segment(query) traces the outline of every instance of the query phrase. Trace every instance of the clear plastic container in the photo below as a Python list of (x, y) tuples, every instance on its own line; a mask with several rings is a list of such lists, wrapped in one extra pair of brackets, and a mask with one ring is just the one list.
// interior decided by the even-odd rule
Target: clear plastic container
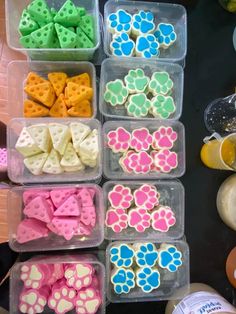
[(136, 14), (139, 10), (151, 11), (154, 15), (154, 21), (156, 24), (163, 23), (171, 23), (174, 27), (177, 35), (177, 39), (175, 43), (167, 49), (161, 49), (160, 55), (157, 59), (169, 62), (181, 62), (185, 58), (187, 50), (187, 20), (186, 11), (184, 7), (178, 4), (151, 2), (138, 1), (118, 0), (108, 0), (104, 8), (104, 49), (106, 54), (110, 57), (112, 56), (110, 49), (110, 45), (112, 38), (112, 34), (108, 32), (107, 21), (110, 14), (117, 11), (118, 9), (122, 9), (126, 10), (129, 14)]
[[(32, 258), (25, 262), (19, 262), (15, 264), (11, 270), (10, 279), (10, 314), (19, 314), (21, 313), (18, 308), (19, 302), (19, 297), (21, 292), (23, 288), (23, 283), (20, 278), (21, 271), (21, 267), (25, 265), (40, 264), (66, 264), (85, 263), (89, 263), (95, 268), (96, 274), (98, 278), (100, 294), (102, 299), (102, 303), (99, 308), (96, 314), (105, 314), (105, 268), (103, 264), (99, 261), (95, 255), (89, 254), (75, 254), (77, 255), (44, 256), (40, 256)], [(55, 313), (47, 305), (42, 313), (46, 314)], [(74, 310), (69, 313), (74, 314), (77, 312)]]
[(99, 147), (101, 147), (101, 124), (98, 120), (94, 119), (88, 119), (66, 118), (61, 119), (59, 118), (14, 118), (9, 122), (7, 130), (7, 140), (8, 162), (8, 175), (11, 181), (18, 183), (42, 183), (49, 182), (47, 183), (76, 182), (93, 181), (97, 183), (99, 182), (102, 174), (102, 151), (99, 152), (96, 167), (93, 168), (87, 167), (83, 170), (78, 172), (64, 172), (61, 174), (44, 174), (36, 176), (29, 172), (25, 167), (23, 162), (24, 158), (15, 148), (15, 145), (23, 127), (27, 127), (33, 125), (43, 123), (60, 123), (68, 125), (72, 122), (79, 122), (88, 125), (92, 129), (97, 129), (98, 133)]
[[(167, 244), (174, 245), (182, 254), (182, 258), (183, 264), (173, 273), (159, 267), (158, 266), (158, 270), (160, 274), (160, 278), (161, 282), (159, 287), (151, 292), (145, 294), (137, 285), (127, 294), (117, 294), (114, 292), (113, 285), (110, 280), (112, 270), (114, 266), (110, 261), (110, 249), (115, 246), (122, 243), (126, 243), (131, 245), (138, 243), (148, 243), (145, 241), (141, 241), (136, 241), (114, 242), (109, 245), (106, 250), (106, 256), (107, 288), (107, 297), (109, 301), (113, 303), (136, 302), (159, 301), (165, 300), (178, 299), (182, 297), (188, 293), (189, 287), (189, 248), (187, 243), (183, 241), (178, 241), (164, 242)], [(158, 241), (152, 242), (158, 250), (162, 242)]]
[(85, 72), (88, 73), (91, 79), (91, 85), (93, 89), (93, 98), (91, 103), (93, 112), (92, 118), (96, 117), (97, 111), (96, 70), (93, 64), (89, 62), (44, 62), (12, 61), (8, 66), (8, 112), (11, 117), (24, 117), (23, 101), (28, 98), (27, 94), (24, 91), (25, 81), (29, 72), (34, 72), (48, 80), (47, 74), (51, 72), (62, 72), (66, 73), (69, 77), (81, 74)]
[[(157, 71), (164, 71), (168, 72), (174, 84), (172, 97), (173, 97), (176, 107), (176, 111), (169, 116), (168, 120), (178, 120), (180, 117), (182, 112), (183, 92), (183, 80), (184, 76), (183, 69), (180, 65), (176, 64), (170, 64), (152, 60), (148, 60), (144, 62), (141, 62), (140, 59), (133, 58), (128, 60), (125, 58), (120, 59), (114, 58), (110, 58), (103, 61), (101, 68), (101, 74), (99, 102), (99, 107), (101, 112), (106, 118), (113, 119), (122, 119), (137, 120), (137, 118), (129, 116), (127, 113), (127, 110), (124, 105), (114, 107), (112, 106), (104, 100), (104, 95), (106, 88), (106, 84), (111, 81), (118, 79), (124, 80), (124, 77), (128, 74), (129, 70), (133, 69), (142, 68), (145, 74), (151, 78), (152, 74)], [(140, 119), (161, 120), (156, 118), (155, 118), (150, 114), (146, 117)]]
[[(87, 11), (90, 14), (94, 17), (95, 35), (95, 44), (93, 48), (89, 48), (83, 49), (84, 48), (62, 49), (27, 49), (21, 46), (19, 41), (20, 35), (18, 28), (19, 23), (22, 12), (32, 0), (5, 0), (6, 20), (6, 25), (7, 41), (8, 45), (11, 49), (16, 50), (25, 54), (32, 60), (57, 61), (68, 60), (87, 61), (92, 59), (95, 53), (99, 47), (101, 42), (99, 22), (99, 11), (98, 0), (73, 0), (74, 4), (78, 6), (84, 7)], [(65, 0), (47, 0), (48, 6), (56, 9), (56, 10), (60, 9), (62, 5), (67, 1)]]
[[(9, 245), (13, 251), (20, 252), (41, 251), (45, 251), (65, 249), (73, 249), (93, 247), (99, 246), (104, 241), (104, 210), (103, 193), (101, 187), (95, 184), (69, 184), (65, 185), (59, 184), (57, 185), (41, 185), (13, 187), (8, 193), (7, 209), (8, 213), (9, 244)], [(24, 207), (23, 200), (23, 192), (28, 191), (41, 190), (46, 191), (63, 188), (90, 188), (95, 191), (94, 202), (96, 210), (96, 224), (92, 232), (89, 236), (74, 236), (71, 240), (67, 241), (62, 237), (50, 232), (48, 237), (38, 239), (21, 244), (16, 239), (16, 234), (18, 225), (25, 217), (23, 211)]]
[[(171, 178), (179, 178), (184, 174), (185, 170), (185, 132), (184, 127), (182, 123), (178, 121), (150, 121), (146, 120), (144, 121), (108, 121), (104, 123), (103, 128), (103, 144), (104, 148), (103, 157), (103, 173), (106, 178), (111, 179), (117, 179), (121, 180), (126, 179), (135, 180), (140, 179), (145, 180)], [(173, 130), (177, 132), (178, 138), (171, 150), (177, 153), (178, 157), (178, 166), (169, 173), (151, 172), (147, 174), (139, 174), (124, 172), (119, 164), (119, 158), (123, 155), (120, 153), (116, 154), (108, 147), (107, 142), (107, 135), (109, 131), (116, 129), (121, 126), (131, 133), (135, 129), (141, 128), (143, 127), (148, 129), (151, 134), (161, 126), (167, 127), (169, 126), (173, 128)]]
[[(108, 228), (105, 224), (105, 238), (109, 240), (139, 240), (137, 239), (146, 240), (176, 240), (182, 238), (184, 234), (184, 188), (180, 181), (176, 180), (169, 180), (163, 181), (110, 181), (106, 182), (103, 186), (103, 192), (105, 208), (105, 212), (111, 207), (110, 203), (108, 199), (108, 193), (112, 190), (115, 185), (120, 184), (130, 188), (132, 192), (140, 187), (144, 184), (154, 185), (159, 193), (160, 195), (159, 205), (167, 206), (171, 208), (175, 215), (176, 221), (175, 225), (171, 227), (168, 232), (163, 232), (157, 231), (151, 228), (146, 229), (145, 232), (141, 233), (137, 232), (135, 229), (128, 226), (128, 228), (123, 230), (119, 233), (115, 233), (111, 228)], [(134, 204), (131, 208), (135, 208)]]

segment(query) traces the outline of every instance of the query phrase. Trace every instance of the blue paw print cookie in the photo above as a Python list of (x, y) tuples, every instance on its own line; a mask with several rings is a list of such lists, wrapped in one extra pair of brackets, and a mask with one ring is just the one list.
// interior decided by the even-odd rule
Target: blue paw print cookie
[(177, 37), (174, 27), (172, 24), (160, 23), (157, 27), (157, 29), (154, 34), (157, 40), (161, 47), (166, 48), (167, 48), (173, 44), (176, 41)]
[(137, 37), (135, 50), (137, 56), (145, 58), (150, 58), (159, 56), (159, 44), (156, 39), (156, 37), (152, 34), (148, 34), (146, 35), (142, 35)]
[(154, 19), (154, 15), (150, 12), (146, 12), (142, 10), (138, 12), (140, 13), (134, 15), (132, 21), (132, 34), (138, 36), (144, 34), (153, 33), (155, 29)]
[(140, 244), (135, 253), (136, 261), (137, 265), (140, 267), (147, 267), (145, 266), (152, 267), (156, 265), (158, 257), (158, 253), (154, 244), (152, 243)]
[(157, 269), (153, 269), (149, 267), (145, 267), (140, 269), (139, 269), (136, 274), (136, 284), (141, 288), (144, 293), (149, 293), (160, 286), (160, 274), (158, 270)]
[(111, 276), (111, 281), (114, 287), (114, 290), (116, 294), (120, 294), (124, 293), (127, 294), (129, 293), (131, 289), (135, 287), (135, 275), (133, 271), (129, 269), (119, 268), (114, 270)]
[(180, 267), (182, 264), (182, 254), (176, 247), (172, 245), (167, 245), (169, 246), (165, 246), (162, 250), (162, 247), (159, 252), (159, 258), (158, 263), (159, 261), (159, 266), (170, 271), (171, 272), (176, 272), (179, 266)]
[(114, 37), (110, 45), (110, 49), (111, 49), (113, 55), (119, 57), (130, 57), (132, 56), (134, 51), (135, 45), (134, 41), (131, 39), (130, 39), (129, 35), (125, 33), (121, 33), (121, 34), (112, 36)]
[(132, 16), (124, 10), (120, 9), (115, 13), (110, 14), (108, 17), (108, 28), (109, 32), (113, 34), (116, 33), (122, 33), (120, 32), (130, 33), (131, 30)]
[(134, 251), (129, 245), (125, 244), (122, 244), (115, 246), (110, 249), (110, 261), (117, 267), (123, 267), (128, 268), (132, 266), (134, 257)]

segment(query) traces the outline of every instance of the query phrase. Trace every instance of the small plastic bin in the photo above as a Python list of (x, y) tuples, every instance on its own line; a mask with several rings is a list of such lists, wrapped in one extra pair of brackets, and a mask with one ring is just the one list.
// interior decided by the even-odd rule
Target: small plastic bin
[[(91, 60), (98, 49), (101, 42), (99, 22), (99, 11), (98, 0), (73, 0), (73, 2), (76, 6), (80, 6), (85, 8), (88, 13), (92, 15), (94, 19), (95, 35), (95, 44), (93, 48), (89, 48), (83, 49), (84, 48), (62, 49), (27, 49), (21, 46), (19, 41), (20, 35), (18, 28), (19, 23), (22, 12), (28, 5), (32, 0), (5, 0), (6, 20), (6, 25), (7, 41), (8, 45), (11, 49), (16, 50), (25, 54), (32, 60), (57, 61), (69, 60), (86, 61)], [(46, 0), (50, 8), (60, 9), (66, 0)]]
[[(107, 247), (106, 252), (107, 291), (107, 297), (110, 302), (115, 303), (120, 303), (156, 301), (170, 300), (172, 299), (180, 299), (188, 293), (189, 289), (189, 248), (187, 242), (182, 241), (165, 242), (165, 244), (174, 245), (182, 254), (182, 258), (183, 264), (174, 272), (170, 272), (166, 269), (159, 267), (154, 267), (159, 271), (160, 275), (160, 286), (156, 289), (152, 291), (147, 293), (143, 292), (141, 288), (136, 285), (129, 293), (125, 294), (126, 293), (117, 294), (115, 293), (113, 285), (110, 280), (112, 272), (115, 267), (110, 261), (110, 249), (122, 243), (130, 245), (147, 243), (148, 242), (142, 240), (138, 241), (129, 241), (121, 242), (116, 241), (112, 243)], [(147, 241), (155, 245), (157, 250), (160, 248), (161, 242), (157, 241)], [(137, 269), (136, 265), (134, 273)], [(136, 280), (136, 274), (135, 277)]]
[[(95, 269), (95, 273), (98, 279), (100, 295), (102, 300), (102, 302), (96, 314), (105, 314), (106, 303), (105, 294), (105, 268), (103, 264), (99, 261), (95, 255), (91, 254), (78, 254), (74, 255), (70, 255), (40, 256), (32, 258), (28, 261), (16, 263), (11, 270), (10, 277), (10, 314), (19, 314), (22, 312), (18, 309), (19, 303), (19, 298), (24, 286), (23, 282), (20, 278), (21, 272), (21, 268), (24, 266), (29, 266), (40, 264), (54, 264), (63, 264), (63, 265), (67, 264), (86, 263), (90, 264)], [(55, 312), (46, 305), (43, 311), (44, 314), (54, 313)], [(70, 313), (75, 314), (76, 312), (74, 308)]]
[[(184, 174), (185, 170), (185, 132), (184, 127), (182, 123), (178, 121), (153, 121), (144, 120), (140, 121), (108, 121), (104, 123), (103, 128), (103, 144), (104, 148), (103, 155), (103, 173), (106, 178), (111, 179), (121, 180), (126, 179), (135, 180), (139, 179), (146, 180), (162, 179), (179, 178)], [(176, 130), (178, 137), (171, 150), (178, 154), (178, 166), (169, 173), (153, 172), (153, 171), (146, 174), (140, 174), (124, 172), (121, 167), (119, 163), (119, 159), (123, 156), (121, 153), (113, 153), (111, 149), (109, 148), (107, 143), (108, 141), (107, 136), (108, 132), (116, 129), (121, 126), (129, 132), (131, 133), (134, 130), (140, 128), (147, 128), (151, 134), (152, 133), (162, 126), (167, 127), (171, 126), (175, 132)]]
[(46, 183), (77, 182), (92, 181), (97, 183), (100, 181), (102, 173), (102, 154), (101, 149), (98, 155), (97, 164), (94, 168), (87, 167), (83, 170), (78, 172), (64, 172), (61, 174), (44, 174), (36, 176), (29, 172), (25, 167), (23, 162), (24, 158), (15, 148), (16, 143), (19, 136), (23, 127), (27, 127), (33, 125), (42, 123), (59, 123), (63, 124), (68, 125), (72, 122), (79, 122), (88, 125), (92, 129), (97, 129), (98, 133), (99, 147), (101, 147), (101, 124), (98, 120), (94, 119), (61, 118), (13, 118), (9, 123), (7, 129), (7, 146), (8, 168), (8, 175), (11, 181), (18, 183)]
[[(9, 240), (9, 245), (13, 251), (20, 252), (43, 251), (84, 248), (95, 247), (99, 246), (104, 241), (104, 208), (102, 188), (95, 184), (80, 184), (76, 185), (70, 184), (65, 185), (59, 184), (57, 185), (41, 185), (13, 187), (8, 193), (8, 200), (7, 204), (8, 212)], [(17, 228), (20, 222), (26, 217), (23, 212), (24, 207), (23, 200), (23, 193), (26, 191), (34, 192), (35, 191), (49, 191), (57, 189), (65, 189), (68, 188), (86, 188), (93, 189), (95, 193), (94, 200), (94, 204), (96, 211), (96, 224), (90, 235), (79, 236), (77, 235), (72, 237), (72, 239), (68, 241), (63, 237), (50, 232), (47, 237), (34, 240), (21, 244), (16, 239)]]
[(168, 62), (182, 62), (186, 56), (187, 48), (187, 19), (186, 12), (185, 8), (181, 5), (168, 3), (148, 2), (140, 1), (116, 0), (108, 0), (104, 8), (104, 49), (106, 54), (110, 57), (112, 56), (110, 49), (110, 44), (112, 40), (112, 35), (113, 34), (109, 33), (106, 21), (108, 20), (108, 16), (112, 13), (116, 12), (119, 9), (127, 10), (126, 11), (131, 14), (137, 14), (140, 10), (151, 11), (154, 15), (154, 21), (156, 25), (160, 23), (170, 23), (174, 25), (175, 31), (177, 35), (177, 39), (175, 43), (167, 49), (161, 49), (158, 59)]
[[(103, 190), (105, 209), (105, 213), (111, 206), (108, 197), (108, 193), (112, 190), (115, 185), (120, 184), (131, 189), (132, 194), (136, 189), (140, 188), (143, 184), (147, 184), (155, 186), (157, 190), (160, 195), (159, 204), (150, 213), (154, 210), (161, 206), (167, 206), (171, 208), (175, 216), (176, 220), (175, 225), (171, 227), (167, 232), (162, 232), (154, 230), (150, 227), (141, 233), (136, 231), (135, 229), (128, 226), (128, 228), (123, 230), (119, 233), (114, 232), (113, 230), (105, 225), (105, 238), (109, 240), (159, 240), (176, 240), (182, 238), (184, 234), (184, 188), (180, 181), (176, 180), (167, 180), (163, 181), (160, 180), (158, 181), (110, 181), (106, 182), (103, 186)], [(131, 209), (136, 207), (133, 203), (130, 208), (127, 212)]]
[(8, 66), (8, 109), (10, 117), (24, 117), (24, 108), (23, 103), (25, 99), (29, 98), (24, 91), (25, 82), (29, 72), (34, 72), (48, 80), (47, 74), (51, 72), (62, 72), (66, 73), (69, 77), (81, 74), (85, 72), (89, 74), (91, 81), (91, 85), (93, 89), (93, 96), (91, 104), (93, 113), (91, 118), (96, 117), (97, 111), (96, 78), (96, 70), (93, 64), (89, 62), (46, 62), (40, 61), (38, 62), (34, 61), (30, 62), (26, 61), (12, 61)]
[[(161, 62), (152, 60), (148, 60), (144, 62), (141, 62), (140, 59), (133, 58), (128, 60), (125, 58), (120, 59), (114, 58), (110, 58), (103, 61), (101, 68), (101, 74), (100, 91), (99, 104), (100, 112), (108, 119), (122, 119), (137, 120), (137, 118), (129, 116), (127, 113), (127, 110), (124, 105), (120, 105), (115, 107), (112, 106), (104, 100), (104, 95), (106, 88), (106, 84), (111, 81), (118, 79), (124, 80), (124, 76), (128, 75), (129, 70), (141, 68), (147, 76), (151, 78), (152, 74), (155, 72), (160, 72), (164, 71), (169, 73), (170, 77), (173, 81), (174, 84), (172, 97), (173, 97), (176, 107), (176, 111), (169, 116), (168, 120), (178, 120), (180, 117), (182, 112), (183, 92), (183, 80), (184, 76), (183, 69), (180, 65), (176, 64), (166, 63)], [(156, 118), (154, 118), (152, 114), (148, 114), (145, 118), (141, 118), (141, 120), (145, 119), (156, 120), (161, 120)]]

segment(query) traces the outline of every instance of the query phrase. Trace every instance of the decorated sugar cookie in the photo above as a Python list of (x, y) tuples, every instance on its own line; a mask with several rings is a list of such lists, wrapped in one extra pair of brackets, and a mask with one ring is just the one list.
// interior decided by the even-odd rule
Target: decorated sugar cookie
[(133, 170), (134, 173), (139, 174), (146, 174), (150, 172), (151, 170), (151, 166), (153, 162), (153, 161), (150, 155), (145, 151), (141, 151), (137, 153), (133, 153), (132, 155), (128, 156), (125, 157), (124, 162), (125, 163), (127, 159), (129, 167)]
[(137, 207), (130, 210), (128, 214), (128, 223), (130, 227), (135, 228), (136, 231), (140, 233), (146, 232), (144, 231), (151, 226), (151, 219), (150, 215), (146, 209)]
[(155, 72), (153, 73), (150, 81), (148, 87), (150, 92), (155, 96), (159, 94), (161, 94), (166, 95), (170, 93), (174, 85), (173, 81), (172, 80), (167, 72), (163, 71), (164, 72)]
[(130, 150), (125, 153), (124, 154), (119, 160), (119, 163), (124, 172), (128, 173), (132, 173), (133, 171), (131, 167), (129, 165), (130, 160), (129, 157), (130, 156), (135, 152), (131, 150)]
[(108, 199), (110, 203), (113, 208), (119, 208), (126, 209), (130, 207), (132, 203), (133, 199), (133, 196), (129, 187), (126, 187), (120, 184), (118, 184), (113, 187), (113, 188), (108, 194)]
[(127, 110), (127, 112), (129, 116), (133, 116), (137, 118), (146, 117), (151, 107), (151, 102), (147, 97), (145, 93), (141, 93), (139, 94), (135, 94), (130, 96), (126, 104)]
[(153, 141), (152, 135), (150, 134), (148, 129), (146, 128), (140, 128), (132, 131), (131, 139), (130, 143), (130, 147), (134, 149), (134, 150), (138, 152), (143, 151), (148, 151)]
[(35, 289), (39, 289), (45, 285), (50, 278), (53, 270), (53, 265), (45, 264), (25, 264), (21, 267), (21, 271), (20, 278), (23, 281), (25, 288), (29, 289), (30, 288)]
[(152, 210), (153, 208), (159, 204), (159, 198), (160, 196), (155, 187), (155, 186), (147, 184), (143, 184), (143, 185), (134, 191), (134, 201), (136, 206), (144, 208), (148, 210)]
[[(53, 310), (56, 314), (64, 314), (67, 312), (71, 311), (74, 307), (74, 301), (76, 296), (76, 292), (73, 288), (69, 288), (66, 284), (61, 285), (63, 286), (52, 288), (52, 292), (48, 300), (48, 307)], [(58, 283), (54, 284), (57, 285), (57, 284)]]
[(111, 81), (106, 84), (106, 89), (104, 95), (104, 100), (110, 104), (112, 106), (123, 105), (125, 102), (128, 96), (128, 91), (126, 87), (124, 85), (122, 80), (116, 79), (115, 81)]
[(160, 23), (159, 25), (158, 23), (157, 29), (154, 34), (161, 47), (165, 49), (171, 46), (176, 41), (177, 37), (175, 30), (173, 25), (168, 23)]
[(178, 166), (178, 157), (176, 153), (171, 151), (167, 149), (163, 149), (163, 150), (158, 151), (156, 155), (155, 156), (154, 163), (159, 169), (160, 167), (161, 172), (165, 173), (169, 173), (170, 172)]
[(24, 289), (21, 293), (19, 299), (19, 309), (21, 313), (32, 313), (30, 314), (42, 313), (47, 303), (47, 299), (48, 299), (50, 293), (50, 289), (48, 286), (44, 286), (44, 287), (37, 290), (35, 289)]
[(110, 47), (112, 54), (117, 57), (132, 57), (134, 52), (135, 46), (135, 44), (128, 34), (123, 32), (123, 33), (113, 35), (113, 38), (111, 42)]
[(120, 208), (115, 209), (113, 208), (109, 208), (107, 212), (106, 211), (105, 225), (110, 228), (116, 233), (120, 233), (120, 232), (128, 227), (128, 216), (125, 210)]
[(129, 33), (131, 32), (131, 28), (132, 16), (125, 10), (121, 9), (114, 13), (111, 13), (108, 17), (108, 31), (113, 34), (118, 33), (124, 32), (125, 33)]
[(114, 287), (114, 292), (117, 294), (128, 294), (132, 288), (133, 289), (135, 286), (135, 274), (133, 270), (129, 268), (130, 269), (127, 269), (122, 267), (120, 268), (116, 268), (112, 271), (111, 276), (111, 281)]
[(155, 268), (147, 267), (148, 266), (141, 268), (136, 271), (136, 282), (137, 286), (141, 288), (144, 293), (149, 293), (156, 289), (160, 286), (160, 275), (159, 271)]
[(141, 68), (136, 68), (138, 69), (133, 69), (129, 70), (128, 74), (124, 77), (124, 80), (127, 88), (130, 94), (137, 93), (144, 93), (147, 87), (150, 80), (148, 76), (146, 76), (144, 72)]
[(149, 58), (158, 57), (160, 53), (159, 48), (159, 44), (156, 38), (153, 34), (145, 34), (147, 35), (142, 35), (138, 36), (136, 40), (135, 51), (136, 56), (144, 58)]
[(77, 297), (76, 297), (75, 301), (76, 313), (79, 314), (85, 314), (83, 313), (92, 314), (96, 314), (102, 302), (100, 295), (93, 287), (90, 287), (83, 290), (78, 291)]
[(64, 274), (68, 286), (74, 288), (75, 290), (79, 290), (86, 287), (90, 286), (92, 282), (92, 277), (94, 273), (94, 269), (90, 264), (84, 263), (77, 263), (75, 264), (68, 264), (65, 269), (65, 274)]
[(161, 126), (160, 128), (153, 133), (152, 138), (153, 136), (153, 141), (152, 145), (153, 149), (159, 149), (157, 150), (164, 149), (171, 149), (176, 141), (178, 137), (177, 132), (174, 131), (172, 127), (167, 127)]
[(157, 95), (151, 101), (151, 107), (150, 111), (154, 116), (155, 117), (163, 119), (166, 119), (170, 117), (176, 110), (176, 106), (172, 97), (171, 96)]
[(156, 248), (154, 244), (149, 242), (147, 243), (139, 243), (136, 245), (134, 245), (135, 253), (135, 258), (136, 262), (139, 267), (154, 267), (157, 263), (158, 257), (158, 253)]
[(155, 230), (162, 232), (168, 232), (169, 228), (175, 225), (176, 221), (176, 219), (174, 213), (170, 207), (166, 206), (160, 206), (159, 208), (151, 213), (152, 227)]
[(125, 152), (129, 149), (130, 142), (131, 136), (129, 132), (125, 129), (123, 127), (119, 127), (115, 130), (111, 130), (113, 131), (108, 132), (107, 136), (108, 140), (108, 147), (110, 147), (114, 153)]
[(153, 12), (140, 10), (138, 13), (133, 15), (132, 22), (132, 34), (136, 36), (140, 36), (138, 35), (153, 33), (155, 29), (154, 17)]
[(160, 267), (166, 269), (171, 272), (176, 272), (183, 262), (182, 259), (182, 254), (174, 245), (164, 244), (163, 244), (159, 250), (159, 257), (158, 262)]
[(128, 268), (132, 266), (134, 257), (134, 250), (133, 250), (131, 245), (123, 243), (122, 244), (118, 244), (115, 246), (111, 247), (110, 252), (110, 261), (117, 267), (121, 267)]

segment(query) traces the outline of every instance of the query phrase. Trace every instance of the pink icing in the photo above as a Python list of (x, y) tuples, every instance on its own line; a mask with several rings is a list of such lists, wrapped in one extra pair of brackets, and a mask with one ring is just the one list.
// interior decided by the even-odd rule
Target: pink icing
[(115, 185), (112, 190), (108, 194), (108, 198), (112, 207), (115, 208), (121, 208), (126, 209), (130, 207), (133, 200), (133, 197), (131, 191), (128, 187), (124, 187), (123, 185)]
[(130, 133), (123, 128), (121, 127), (119, 127), (115, 130), (111, 131), (107, 134), (108, 142), (108, 146), (116, 153), (120, 152), (124, 152), (128, 150), (130, 143), (131, 136)]
[(134, 227), (136, 230), (136, 231), (141, 233), (145, 231), (146, 229), (150, 227), (151, 221), (150, 223), (151, 219), (150, 215), (146, 209), (140, 208), (137, 208), (130, 210), (128, 215), (129, 221), (129, 225), (130, 227)]
[(165, 173), (169, 173), (172, 170), (176, 168), (178, 164), (177, 155), (175, 152), (172, 152), (166, 149), (162, 150), (161, 150), (155, 155), (155, 159), (154, 162), (157, 167), (160, 167), (161, 171)]
[(127, 215), (125, 210), (121, 208), (115, 209), (111, 208), (107, 211), (106, 216), (105, 223), (107, 227), (111, 228), (114, 232), (118, 233), (127, 228), (128, 224), (128, 215)]
[(163, 206), (156, 210), (154, 211), (151, 216), (152, 222), (152, 228), (155, 230), (162, 232), (167, 232), (171, 226), (175, 225), (176, 221), (176, 219), (173, 212), (170, 207), (164, 206)]
[(171, 149), (173, 146), (178, 137), (176, 132), (171, 128), (173, 127), (165, 127), (163, 126), (153, 133), (153, 143), (152, 145), (154, 149), (162, 149), (166, 148), (167, 149)]
[(152, 136), (149, 132), (149, 130), (145, 128), (139, 128), (141, 129), (137, 129), (132, 132), (132, 136), (130, 144), (131, 148), (135, 149), (138, 152), (143, 150), (147, 151), (150, 147), (153, 141)]
[(130, 168), (132, 168), (135, 173), (149, 173), (151, 170), (151, 168), (153, 161), (152, 159), (148, 153), (144, 151), (140, 151), (142, 152), (132, 154), (131, 156), (127, 157), (130, 161), (129, 164)]
[(156, 190), (155, 186), (144, 184), (139, 189), (135, 190), (134, 195), (135, 206), (140, 207), (150, 210), (152, 209), (159, 204), (159, 194)]

